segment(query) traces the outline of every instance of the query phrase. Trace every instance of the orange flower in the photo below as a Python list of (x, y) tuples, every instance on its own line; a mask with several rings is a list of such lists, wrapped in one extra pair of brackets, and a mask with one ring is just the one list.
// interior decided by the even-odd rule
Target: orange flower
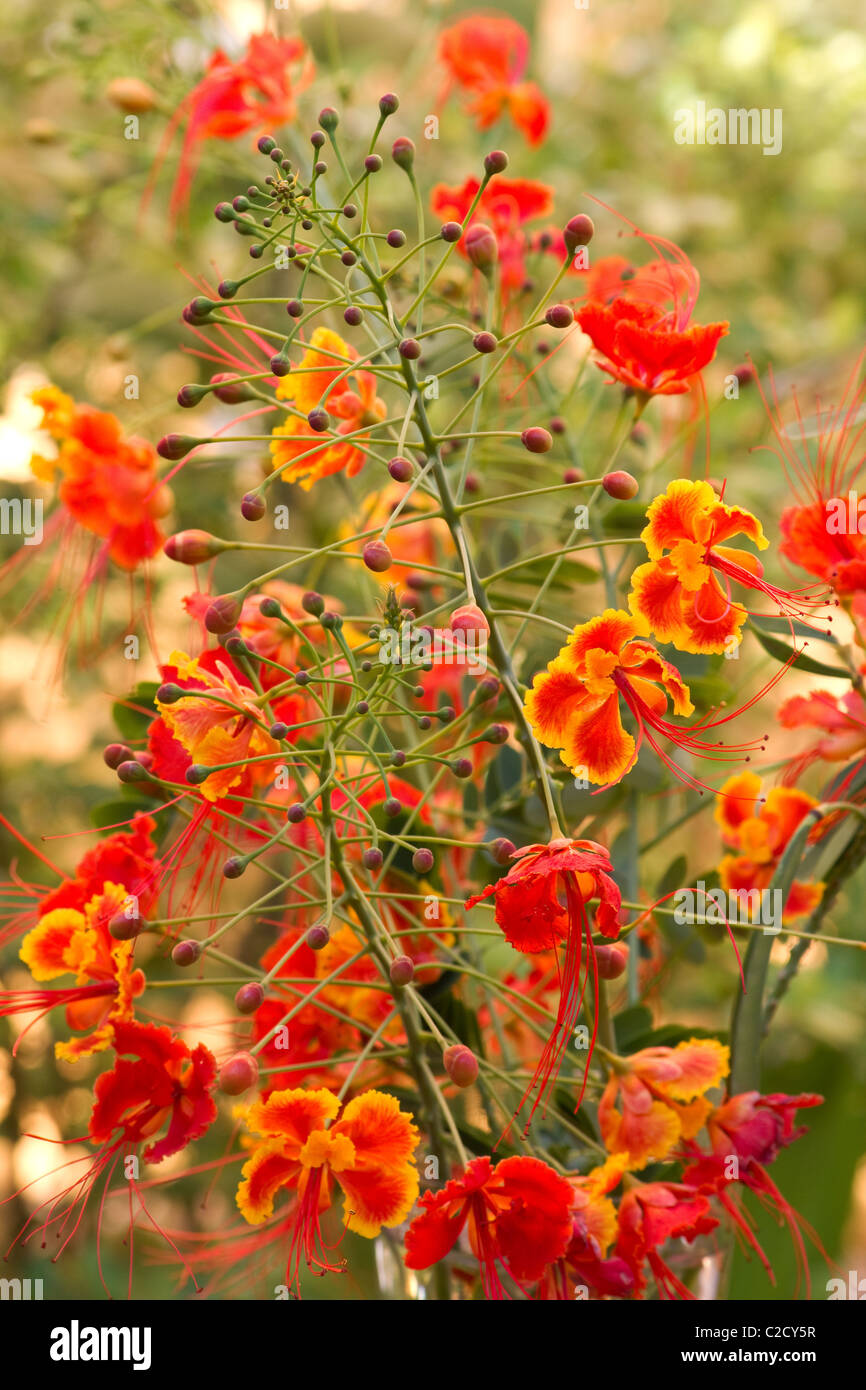
[(205, 76), (180, 103), (173, 115), (163, 138), (150, 180), (148, 196), (176, 131), (182, 124), (186, 126), (178, 172), (169, 202), (173, 220), (186, 206), (200, 147), (207, 139), (232, 140), (247, 132), (261, 132), (290, 123), (295, 119), (297, 95), (312, 81), (314, 68), (311, 56), (301, 38), (283, 39), (268, 33), (250, 36), (244, 56), (234, 63), (221, 49), (211, 55)]
[(42, 427), (60, 443), (57, 458), (49, 461), (37, 454), (31, 460), (31, 470), (43, 481), (51, 481), (59, 470), (61, 477), (59, 497), (71, 520), (105, 541), (107, 554), (119, 567), (131, 571), (160, 550), (164, 537), (156, 522), (173, 507), (172, 491), (159, 483), (156, 452), (149, 443), (124, 436), (117, 417), (76, 403), (52, 386), (35, 391), (32, 398), (43, 410)]
[(531, 146), (541, 144), (547, 132), (550, 116), (549, 105), (536, 84), (522, 80), (528, 63), (529, 37), (525, 30), (514, 20), (507, 16), (478, 14), (468, 16), (441, 32), (439, 40), (439, 56), (453, 82), (472, 95), (469, 107), (480, 129), (488, 129), (506, 112)]
[[(248, 769), (243, 766), (222, 767), (221, 765), (270, 754), (279, 755), (280, 746), (265, 729), (255, 691), (241, 684), (224, 661), (216, 659), (216, 676), (182, 652), (173, 652), (169, 664), (176, 669), (180, 680), (195, 679), (206, 694), (200, 696), (196, 690), (173, 702), (154, 702), (168, 731), (199, 766), (216, 768), (199, 785), (203, 796), (214, 803), (241, 783)], [(252, 768), (255, 778), (267, 780), (270, 764), (260, 762)]]
[(779, 724), (786, 729), (811, 728), (819, 730), (821, 735), (805, 752), (792, 758), (785, 773), (785, 783), (794, 782), (813, 761), (844, 762), (856, 758), (856, 762), (834, 786), (834, 797), (845, 801), (851, 783), (861, 768), (866, 754), (866, 702), (860, 692), (852, 688), (840, 697), (827, 691), (815, 690), (806, 695), (793, 695), (780, 706), (777, 716)]
[[(707, 482), (674, 479), (664, 493), (655, 498), (647, 510), (648, 524), (641, 534), (651, 560), (634, 571), (629, 603), (632, 612), (644, 619), (659, 641), (672, 642), (678, 649), (696, 653), (722, 653), (729, 650), (732, 638), (738, 643), (748, 610), (730, 598), (730, 580), (768, 591), (761, 579), (762, 565), (751, 553), (722, 544), (731, 537), (743, 533), (762, 550), (769, 544), (757, 519), (746, 510), (725, 505)], [(725, 590), (717, 576), (724, 576)]]
[[(479, 199), (468, 226), (480, 221), (490, 226), (496, 237), (501, 269), (501, 284), (506, 289), (520, 289), (526, 280), (525, 256), (531, 245), (531, 240), (523, 229), (525, 223), (549, 214), (553, 207), (553, 189), (547, 185), (531, 179), (511, 179), (495, 175), (487, 184)], [(461, 186), (435, 185), (431, 198), (432, 210), (444, 221), (464, 222), (481, 186), (477, 178), (469, 176)], [(458, 244), (458, 250), (465, 256), (465, 234)]]
[[(309, 490), (318, 479), (344, 470), (349, 477), (355, 476), (363, 466), (366, 457), (358, 441), (342, 441), (341, 437), (379, 424), (387, 415), (385, 403), (376, 395), (376, 378), (371, 372), (350, 367), (357, 357), (357, 352), (336, 333), (324, 327), (318, 327), (313, 332), (309, 346), (297, 367), (278, 382), (277, 397), (283, 400), (290, 399), (297, 414), (290, 416), (284, 425), (275, 427), (270, 447), (275, 471), (282, 470), (285, 478)], [(305, 417), (315, 408), (322, 409), (340, 422), (336, 430), (314, 431)]]
[(418, 1195), (419, 1181), (413, 1155), (419, 1141), (418, 1130), (393, 1096), (371, 1089), (354, 1098), (343, 1108), (331, 1090), (289, 1089), (272, 1093), (267, 1100), (253, 1103), (243, 1116), (250, 1132), (260, 1137), (252, 1141), (252, 1155), (244, 1166), (236, 1204), (250, 1225), (261, 1224), (272, 1215), (275, 1196), (283, 1189), (296, 1189), (299, 1204), (288, 1267), (296, 1283), (301, 1253), (309, 1269), (337, 1272), (323, 1251), (319, 1217), (332, 1203), (331, 1182), (335, 1181), (344, 1194), (343, 1219), (347, 1228), (370, 1239), (378, 1236), (383, 1227), (397, 1226), (406, 1218)]
[[(525, 701), (525, 711), (536, 735), (544, 745), (561, 750), (561, 761), (574, 772), (593, 783), (608, 785), (620, 780), (634, 765), (644, 733), (653, 747), (660, 751), (648, 729), (654, 729), (682, 745), (686, 731), (679, 730), (663, 717), (670, 697), (675, 715), (689, 715), (693, 709), (687, 687), (673, 665), (663, 658), (649, 642), (636, 638), (642, 623), (620, 610), (607, 609), (602, 615), (576, 627), (567, 644), (544, 671), (536, 675)], [(620, 699), (632, 711), (638, 723), (638, 740), (623, 728), (620, 712)]]
[(712, 1107), (703, 1097), (707, 1091), (721, 1084), (729, 1069), (729, 1049), (715, 1039), (693, 1039), (680, 1043), (676, 1048), (654, 1047), (641, 1050), (616, 1067), (612, 1073), (599, 1105), (598, 1117), (604, 1143), (610, 1153), (624, 1155), (630, 1170), (641, 1170), (651, 1161), (664, 1159), (682, 1138), (692, 1138), (702, 1127)]
[[(787, 787), (773, 787), (763, 799), (760, 795), (762, 780), (757, 774), (746, 771), (727, 780), (718, 793), (714, 815), (725, 842), (739, 850), (739, 855), (726, 855), (718, 868), (724, 890), (747, 893), (770, 887), (779, 861), (791, 839), (807, 814), (819, 803), (804, 791)], [(794, 881), (783, 911), (782, 922), (789, 922), (812, 912), (821, 900), (824, 883)], [(823, 828), (819, 826), (813, 834), (817, 836)]]
[(130, 897), (125, 887), (108, 881), (81, 911), (71, 907), (58, 907), (46, 912), (24, 939), (19, 953), (36, 981), (46, 982), (70, 973), (76, 976), (76, 987), (54, 991), (16, 991), (0, 997), (0, 1013), (25, 1012), (38, 1009), (44, 1012), (58, 1004), (66, 1007), (66, 1022), (71, 1029), (87, 1033), (87, 1037), (55, 1042), (55, 1055), (72, 1062), (106, 1049), (112, 1042), (116, 1024), (133, 1019), (133, 1000), (145, 990), (144, 972), (133, 967), (133, 940), (115, 941), (107, 928), (112, 918), (122, 913)]

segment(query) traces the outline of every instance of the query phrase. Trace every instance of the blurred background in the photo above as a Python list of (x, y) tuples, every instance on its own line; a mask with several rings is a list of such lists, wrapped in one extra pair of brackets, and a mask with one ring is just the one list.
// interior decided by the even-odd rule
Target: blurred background
[[(37, 418), (26, 393), (46, 380), (119, 417), (126, 431), (152, 440), (190, 423), (173, 401), (179, 385), (197, 377), (178, 318), (194, 274), (215, 280), (242, 268), (244, 252), (212, 217), (213, 204), (242, 190), (261, 170), (249, 137), (204, 146), (186, 222), (172, 233), (166, 208), (181, 141), (176, 137), (145, 213), (140, 204), (168, 119), (219, 46), (234, 57), (263, 26), (304, 37), (316, 58), (317, 78), (299, 102), (302, 145), (324, 103), (340, 107), (348, 143), (369, 139), (380, 93), (394, 89), (404, 102), (387, 133), (413, 136), (424, 196), (437, 181), (460, 185), (495, 145), (510, 151), (509, 176), (537, 178), (554, 186), (558, 226), (579, 210), (591, 212), (599, 226), (594, 255), (636, 252), (618, 239), (623, 224), (585, 200), (589, 192), (639, 225), (683, 246), (703, 278), (697, 321), (729, 320), (731, 329), (707, 378), (712, 408), (712, 474), (739, 479), (738, 501), (759, 508), (769, 535), (785, 501), (779, 471), (748, 451), (768, 438), (767, 420), (753, 387), (725, 401), (721, 382), (749, 353), (761, 374), (772, 363), (780, 391), (834, 398), (862, 343), (866, 46), (858, 0), (693, 3), (683, 0), (545, 0), (497, 5), (527, 26), (532, 40), (530, 71), (554, 106), (550, 136), (534, 150), (507, 124), (480, 135), (455, 93), (444, 103), (434, 51), (437, 31), (476, 6), (410, 0), (288, 0), (288, 4), (67, 0), (50, 7), (23, 0), (4, 15), (0, 164), (6, 251), (0, 263), (1, 475), (5, 496), (27, 487)], [(111, 697), (157, 675), (146, 642), (132, 672), (121, 641), (139, 598), (121, 577), (105, 586), (102, 640), (94, 641), (88, 605), (70, 621), (61, 596), (19, 571), (0, 590), (0, 746), (3, 814), (36, 841), (111, 822), (117, 807), (100, 750), (115, 734)], [(814, 945), (782, 1006), (765, 1053), (764, 1091), (821, 1092), (827, 1104), (808, 1115), (810, 1133), (774, 1165), (776, 1183), (817, 1230), (840, 1270), (866, 1274), (866, 963), (861, 952)], [(74, 1086), (46, 1047), (51, 1020), (33, 1026), (18, 1051), (13, 1089), (8, 1048), (19, 1028), (0, 1022), (0, 1190), (5, 1195), (38, 1172), (44, 1148), (21, 1132), (62, 1136), (84, 1131), (98, 1059), (79, 1065)], [(262, 458), (224, 449), (178, 474), (173, 529), (191, 526), (229, 535), (239, 494), (261, 477)], [(685, 952), (666, 984), (665, 1016), (708, 1028), (726, 1028), (734, 980), (729, 952)], [(703, 101), (707, 107), (781, 109), (784, 141), (777, 157), (749, 145), (681, 145), (674, 142), (675, 112)], [(792, 1296), (790, 1236), (761, 1216), (759, 1237), (784, 1277), (773, 1290), (758, 1265), (736, 1257), (729, 1293), (742, 1299)], [(691, 882), (718, 862), (719, 842), (706, 815), (688, 826), (684, 843), (661, 842), (645, 888), (651, 894), (677, 851), (687, 853)], [(191, 577), (163, 565), (151, 599), (163, 654), (188, 635), (178, 612)], [(92, 1261), (66, 1258), (46, 1274), (46, 1297), (102, 1297)], [(156, 94), (133, 139), (108, 89), (117, 78), (139, 78)], [(381, 225), (412, 225), (403, 180), (383, 176), (376, 208)], [(831, 913), (834, 934), (862, 936), (862, 876)], [(44, 868), (4, 831), (0, 846), (23, 878), (45, 881)], [(24, 1197), (0, 1209), (0, 1245), (6, 1247), (27, 1208)], [(197, 1022), (225, 1023), (225, 1000), (196, 993)], [(139, 1296), (165, 1296), (164, 1272), (143, 1267), (135, 1285)], [(159, 1200), (168, 1225), (188, 1226), (195, 1218), (175, 1194)], [(14, 1274), (42, 1274), (45, 1256), (30, 1247), (16, 1254)], [(50, 854), (69, 868), (87, 841), (52, 841)], [(0, 961), (4, 987), (27, 982), (8, 947)], [(310, 538), (325, 522), (306, 500), (292, 497)], [(54, 676), (67, 639), (73, 655), (62, 688)], [(217, 1225), (230, 1213), (218, 1193), (206, 1219)], [(106, 1248), (107, 1269), (123, 1280), (123, 1255)], [(818, 1298), (830, 1273), (818, 1259), (811, 1263)], [(439, 140), (423, 139), (424, 117), (439, 115)], [(194, 424), (222, 422), (218, 407)]]

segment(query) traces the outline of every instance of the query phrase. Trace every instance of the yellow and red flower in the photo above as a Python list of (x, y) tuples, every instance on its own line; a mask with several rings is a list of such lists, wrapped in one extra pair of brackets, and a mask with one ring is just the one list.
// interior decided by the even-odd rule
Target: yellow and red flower
[[(782, 786), (770, 788), (765, 797), (761, 795), (762, 780), (756, 773), (745, 771), (727, 780), (718, 793), (714, 815), (725, 843), (736, 849), (738, 854), (724, 856), (718, 869), (724, 890), (746, 893), (769, 888), (785, 849), (807, 815), (818, 803), (811, 795), (799, 789)], [(813, 911), (822, 899), (824, 884), (820, 882), (795, 880), (783, 909), (783, 922), (790, 922)], [(823, 828), (819, 824), (813, 834), (818, 839)]]
[(117, 1024), (133, 1019), (134, 999), (145, 990), (144, 973), (133, 965), (133, 940), (117, 941), (108, 931), (110, 920), (124, 911), (129, 899), (126, 887), (107, 881), (81, 911), (74, 907), (56, 907), (44, 913), (22, 943), (20, 954), (36, 982), (52, 981), (70, 973), (76, 977), (76, 986), (57, 990), (27, 990), (0, 992), (0, 1014), (44, 1011), (65, 1005), (67, 1026), (87, 1036), (54, 1043), (56, 1057), (73, 1062), (110, 1047)]
[(156, 452), (148, 442), (124, 436), (119, 420), (112, 414), (77, 404), (51, 385), (33, 392), (32, 399), (43, 411), (42, 428), (52, 435), (59, 447), (55, 460), (33, 455), (30, 468), (41, 481), (50, 482), (60, 472), (59, 498), (70, 520), (104, 541), (105, 554), (120, 568), (131, 571), (160, 551), (165, 537), (157, 523), (173, 507), (172, 491), (159, 481)]
[(751, 553), (724, 543), (742, 533), (761, 550), (769, 545), (759, 521), (747, 510), (724, 505), (708, 482), (676, 479), (648, 506), (648, 523), (641, 534), (651, 560), (634, 571), (628, 603), (633, 613), (645, 620), (659, 641), (673, 643), (678, 649), (696, 653), (723, 653), (739, 640), (748, 610), (731, 598), (730, 581), (775, 594), (762, 582), (762, 565)]
[(608, 1252), (617, 1235), (617, 1209), (608, 1194), (619, 1184), (626, 1169), (625, 1157), (616, 1154), (586, 1175), (568, 1179), (573, 1189), (572, 1234), (564, 1255), (547, 1269), (538, 1289), (538, 1299), (572, 1301), (578, 1284), (600, 1297), (629, 1297), (636, 1280), (633, 1271), (620, 1255), (608, 1256)]
[[(297, 482), (307, 491), (322, 478), (341, 471), (353, 478), (363, 467), (365, 456), (361, 443), (367, 438), (366, 430), (380, 423), (387, 415), (385, 403), (378, 397), (374, 373), (352, 366), (359, 354), (334, 331), (320, 326), (314, 330), (308, 347), (298, 366), (278, 382), (277, 395), (280, 400), (291, 400), (295, 413), (273, 430), (270, 448), (274, 466), (288, 481)], [(318, 407), (339, 422), (335, 430), (315, 431), (305, 418)], [(341, 437), (354, 434), (353, 441)]]
[(707, 1091), (719, 1086), (729, 1071), (729, 1048), (714, 1039), (691, 1038), (674, 1048), (659, 1046), (644, 1049), (619, 1062), (612, 1072), (599, 1104), (598, 1117), (603, 1140), (609, 1153), (623, 1156), (630, 1170), (641, 1170), (651, 1161), (665, 1159), (681, 1139), (690, 1139), (701, 1129), (713, 1107), (704, 1097)]
[[(518, 1115), (530, 1094), (537, 1089), (527, 1126), (549, 1086), (555, 1079), (575, 1028), (587, 983), (590, 979), (597, 1000), (598, 972), (587, 903), (598, 898), (593, 924), (601, 934), (612, 940), (619, 932), (620, 891), (611, 876), (612, 867), (607, 850), (592, 841), (561, 839), (518, 849), (511, 857), (515, 862), (504, 876), (467, 901), (467, 909), (492, 895), (495, 901), (495, 920), (512, 946), (524, 953), (544, 952), (565, 943), (565, 953), (560, 972), (560, 995), (555, 1024), (517, 1111)], [(587, 1055), (584, 1089), (597, 1029), (596, 1009), (591, 1043)]]
[(573, 1191), (568, 1181), (539, 1159), (517, 1155), (500, 1161), (495, 1167), (487, 1156), (471, 1159), (462, 1173), (449, 1180), (438, 1192), (426, 1191), (420, 1199), (421, 1214), (414, 1219), (406, 1234), (406, 1268), (427, 1269), (446, 1256), (466, 1229), (471, 1250), (479, 1262), (485, 1296), (495, 1300), (506, 1296), (500, 1273), (501, 1266), (517, 1284), (530, 1284), (542, 1278), (547, 1267), (563, 1256), (571, 1239)]
[(535, 83), (523, 80), (529, 57), (529, 38), (527, 32), (513, 19), (504, 15), (472, 14), (441, 32), (439, 39), (439, 57), (448, 72), (450, 81), (470, 94), (469, 110), (483, 131), (507, 113), (530, 145), (535, 146), (542, 142), (548, 130), (550, 117), (549, 104)]
[[(262, 758), (272, 753), (276, 760), (281, 747), (267, 732), (255, 691), (240, 683), (227, 662), (217, 658), (215, 674), (182, 652), (173, 652), (169, 665), (176, 670), (181, 682), (195, 682), (189, 694), (171, 703), (155, 702), (164, 726), (197, 765), (216, 769), (199, 784), (203, 796), (210, 801), (217, 801), (243, 782), (249, 772), (255, 781), (265, 780), (272, 774), (273, 764), (259, 761), (250, 768), (239, 766), (221, 767), (251, 758)], [(206, 697), (196, 694), (199, 689)]]
[(295, 1191), (298, 1204), (289, 1263), (290, 1277), (296, 1282), (302, 1253), (308, 1268), (323, 1273), (340, 1268), (329, 1263), (322, 1244), (320, 1217), (332, 1204), (332, 1183), (339, 1185), (343, 1194), (343, 1221), (348, 1229), (372, 1239), (385, 1227), (397, 1226), (407, 1217), (418, 1195), (419, 1181), (413, 1156), (420, 1137), (410, 1115), (402, 1111), (395, 1097), (373, 1090), (357, 1095), (344, 1108), (330, 1090), (289, 1089), (272, 1093), (266, 1100), (253, 1103), (245, 1113), (246, 1126), (255, 1135), (237, 1194), (237, 1205), (249, 1224), (259, 1224), (270, 1218), (276, 1197), (281, 1190)]
[[(609, 785), (618, 781), (634, 766), (644, 736), (667, 763), (650, 729), (685, 747), (698, 744), (691, 731), (672, 725), (665, 716), (669, 699), (675, 715), (689, 715), (693, 710), (688, 688), (675, 667), (639, 635), (646, 630), (644, 622), (620, 610), (607, 609), (599, 616), (575, 628), (567, 643), (543, 672), (537, 674), (524, 702), (527, 716), (540, 743), (560, 750), (561, 761), (576, 774), (595, 784)], [(622, 700), (637, 722), (637, 739), (623, 728), (620, 709)]]

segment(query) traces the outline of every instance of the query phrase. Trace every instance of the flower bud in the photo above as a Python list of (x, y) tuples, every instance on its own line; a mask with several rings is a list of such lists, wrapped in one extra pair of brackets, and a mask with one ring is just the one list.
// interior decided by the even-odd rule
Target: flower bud
[(216, 597), (205, 612), (205, 626), (208, 631), (216, 635), (229, 633), (236, 625), (241, 614), (242, 606), (241, 602), (234, 594), (225, 594)]
[(421, 356), (422, 350), (420, 343), (416, 339), (410, 338), (406, 338), (399, 343), (398, 350), (401, 356), (407, 360), (416, 360)]
[(267, 506), (265, 500), (259, 493), (249, 492), (244, 495), (241, 504), (241, 515), (248, 521), (260, 520), (266, 514)]
[(501, 174), (508, 167), (509, 159), (507, 153), (501, 150), (493, 150), (484, 158), (484, 166), (485, 172), (489, 175)]
[(108, 924), (108, 932), (115, 941), (128, 941), (137, 937), (146, 926), (146, 921), (136, 912), (131, 915), (122, 912), (112, 917)]
[(126, 745), (118, 743), (108, 744), (103, 753), (103, 759), (105, 763), (110, 769), (115, 770), (124, 762), (131, 760), (133, 757), (132, 752)]
[(337, 127), (339, 123), (339, 113), (332, 107), (325, 107), (320, 111), (318, 119), (320, 127), (327, 132), (333, 132)]
[(239, 404), (255, 398), (253, 390), (248, 383), (238, 380), (235, 374), (229, 373), (217, 373), (211, 376), (211, 384), (215, 386), (214, 394), (217, 399), (226, 404)]
[(470, 603), (457, 609), (451, 614), (450, 625), (451, 632), (479, 631), (487, 635), (491, 632), (487, 617), (476, 603)]
[(406, 241), (406, 235), (401, 229), (397, 228), (391, 230), (387, 233), (386, 240), (388, 245), (393, 248), (398, 249), (405, 245)]
[(579, 214), (572, 218), (567, 224), (564, 230), (564, 238), (566, 247), (569, 253), (573, 254), (578, 248), (589, 244), (593, 238), (595, 230), (592, 220), (586, 214)]
[(412, 140), (407, 137), (398, 137), (394, 142), (392, 148), (392, 160), (407, 173), (412, 170), (414, 162), (415, 146)]
[(119, 109), (130, 114), (142, 114), (153, 109), (157, 103), (157, 95), (149, 85), (140, 79), (119, 77), (111, 81), (105, 91), (106, 98)]
[(175, 964), (182, 967), (187, 967), (197, 962), (201, 955), (201, 947), (199, 943), (191, 939), (186, 939), (178, 942), (172, 949), (172, 959)]
[(380, 112), (383, 117), (388, 117), (394, 114), (399, 107), (399, 99), (394, 93), (386, 93), (380, 98), (378, 103)]
[(160, 457), (169, 460), (176, 461), (183, 458), (201, 442), (199, 438), (173, 433), (162, 438), (156, 446), (156, 451)]
[(375, 871), (381, 868), (383, 863), (383, 853), (377, 848), (371, 847), (364, 850), (362, 856), (362, 863), (367, 870)]
[(118, 778), (122, 783), (129, 784), (147, 780), (147, 771), (134, 757), (132, 760), (121, 762), (116, 770)]
[(165, 555), (170, 559), (179, 563), (190, 565), (199, 565), (213, 558), (226, 548), (224, 542), (206, 532), (194, 529), (178, 532), (166, 540), (163, 549)]
[(504, 837), (500, 837), (491, 842), (488, 848), (495, 863), (501, 866), (508, 864), (512, 857), (516, 848), (512, 841)]
[(553, 438), (547, 430), (541, 427), (532, 427), (523, 431), (521, 435), (521, 442), (528, 451), (534, 453), (544, 453), (549, 451), (553, 444)]
[(323, 924), (319, 923), (311, 927), (306, 934), (306, 942), (313, 951), (323, 950), (330, 940), (330, 934), (328, 928)]
[(259, 1072), (258, 1060), (250, 1052), (239, 1052), (222, 1066), (219, 1076), (219, 1086), (224, 1093), (232, 1096), (242, 1094), (257, 1083)]
[(241, 986), (235, 994), (235, 1005), (239, 1013), (246, 1015), (254, 1013), (264, 1001), (265, 993), (262, 984), (252, 981)]
[(477, 1059), (471, 1050), (463, 1044), (454, 1044), (445, 1049), (443, 1055), (443, 1062), (445, 1070), (453, 1082), (460, 1088), (466, 1088), (474, 1084), (477, 1078), (479, 1069)]
[(378, 539), (368, 542), (365, 546), (363, 552), (363, 560), (366, 567), (374, 573), (383, 573), (389, 569), (393, 561), (392, 552), (383, 540)]
[(627, 967), (629, 950), (628, 944), (624, 942), (609, 943), (595, 947), (597, 970), (600, 978), (611, 980), (618, 978), (624, 973)]
[(568, 328), (574, 322), (574, 313), (570, 306), (566, 304), (557, 304), (549, 307), (545, 314), (545, 320), (549, 326), (560, 329)]
[(414, 854), (412, 860), (413, 868), (418, 874), (428, 874), (433, 867), (434, 863), (434, 857), (431, 851), (427, 847), (418, 849)]
[(320, 616), (324, 612), (325, 606), (323, 597), (315, 591), (306, 591), (303, 595), (301, 602), (302, 609), (312, 616)]
[(389, 974), (392, 984), (398, 988), (402, 988), (411, 983), (414, 976), (414, 963), (408, 955), (399, 955), (392, 960), (389, 967)]
[(473, 337), (473, 345), (476, 351), (484, 354), (488, 354), (494, 352), (498, 345), (498, 340), (493, 334), (487, 331), (482, 331)]
[(499, 253), (495, 235), (489, 226), (479, 223), (474, 223), (465, 234), (464, 245), (467, 256), (471, 263), (486, 274), (490, 273), (497, 262)]
[(399, 482), (408, 482), (412, 478), (414, 471), (414, 467), (411, 461), (407, 458), (398, 456), (390, 460), (388, 466), (388, 470), (392, 478)]
[(440, 232), (442, 239), (449, 243), (455, 243), (459, 241), (463, 234), (463, 229), (461, 223), (454, 221), (450, 221), (442, 225)]
[(629, 472), (618, 470), (604, 475), (601, 484), (608, 495), (618, 500), (629, 500), (635, 497), (639, 490), (638, 481)]

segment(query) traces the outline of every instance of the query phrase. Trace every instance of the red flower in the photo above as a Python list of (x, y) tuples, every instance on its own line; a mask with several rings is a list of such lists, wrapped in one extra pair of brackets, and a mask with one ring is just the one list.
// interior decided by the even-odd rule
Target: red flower
[[(501, 268), (502, 288), (519, 289), (526, 279), (525, 256), (532, 242), (522, 227), (527, 222), (549, 214), (553, 207), (553, 191), (549, 186), (534, 180), (493, 177), (479, 199), (469, 225), (478, 220), (490, 226), (496, 237)], [(431, 199), (432, 210), (444, 221), (465, 221), (481, 186), (478, 179), (469, 176), (461, 186), (435, 185)], [(458, 244), (458, 249), (465, 255), (465, 236)]]
[(439, 1192), (425, 1191), (418, 1204), (425, 1210), (411, 1224), (406, 1236), (406, 1268), (427, 1269), (449, 1253), (466, 1227), (471, 1249), (479, 1261), (485, 1296), (498, 1300), (505, 1296), (498, 1265), (519, 1283), (531, 1283), (541, 1278), (547, 1266), (564, 1254), (572, 1234), (571, 1209), (573, 1194), (570, 1184), (539, 1159), (519, 1156), (504, 1159), (494, 1168), (488, 1156), (471, 1160), (462, 1174), (450, 1180)]
[(521, 25), (506, 15), (469, 15), (442, 32), (439, 41), (439, 57), (448, 72), (450, 80), (471, 95), (468, 110), (475, 116), (479, 129), (487, 129), (506, 112), (531, 146), (542, 143), (549, 127), (550, 107), (536, 84), (522, 80), (528, 63), (530, 38)]
[[(598, 994), (598, 976), (587, 902), (599, 898), (593, 924), (606, 938), (615, 938), (619, 930), (620, 892), (610, 875), (612, 866), (606, 849), (591, 841), (561, 838), (544, 845), (532, 845), (516, 851), (511, 858), (517, 861), (503, 878), (466, 902), (467, 909), (491, 895), (495, 897), (495, 919), (512, 946), (525, 953), (546, 951), (565, 941), (565, 954), (560, 969), (560, 996), (555, 1025), (516, 1114), (537, 1087), (527, 1127), (546, 1090), (556, 1078), (580, 1011), (587, 983), (591, 977), (596, 1003)], [(593, 1035), (586, 1060), (587, 1071), (595, 1041), (598, 1009), (594, 1011)]]
[(684, 1183), (656, 1182), (641, 1185), (629, 1190), (622, 1199), (618, 1214), (619, 1233), (615, 1252), (623, 1258), (634, 1273), (636, 1293), (641, 1294), (647, 1286), (643, 1267), (645, 1260), (655, 1277), (661, 1297), (690, 1299), (694, 1297), (660, 1255), (659, 1248), (669, 1239), (678, 1238), (691, 1242), (698, 1236), (712, 1231), (718, 1224), (718, 1219), (710, 1214), (709, 1198)]
[(137, 1145), (145, 1140), (152, 1140), (142, 1153), (145, 1160), (156, 1163), (177, 1152), (205, 1133), (218, 1114), (211, 1094), (216, 1076), (216, 1061), (208, 1049), (200, 1043), (192, 1051), (167, 1027), (125, 1023), (116, 1026), (114, 1045), (118, 1055), (114, 1068), (96, 1079), (95, 1102), (89, 1124), (89, 1135), (95, 1143)]
[(170, 201), (171, 216), (174, 220), (185, 208), (201, 144), (208, 139), (231, 140), (247, 132), (260, 132), (289, 123), (295, 118), (297, 95), (313, 80), (313, 62), (301, 38), (281, 39), (271, 33), (250, 36), (244, 56), (234, 63), (221, 49), (212, 54), (205, 75), (177, 107), (163, 139), (151, 178), (151, 187), (178, 126), (186, 125), (180, 162)]
[(613, 263), (610, 275), (599, 279), (593, 291), (594, 295), (575, 317), (583, 330), (591, 339), (599, 355), (598, 365), (613, 378), (643, 394), (682, 394), (689, 390), (696, 375), (713, 359), (719, 339), (728, 333), (727, 321), (703, 326), (691, 323), (700, 285), (699, 274), (681, 248), (666, 239), (648, 236), (635, 230), (657, 254), (657, 259), (629, 276), (629, 266)]

